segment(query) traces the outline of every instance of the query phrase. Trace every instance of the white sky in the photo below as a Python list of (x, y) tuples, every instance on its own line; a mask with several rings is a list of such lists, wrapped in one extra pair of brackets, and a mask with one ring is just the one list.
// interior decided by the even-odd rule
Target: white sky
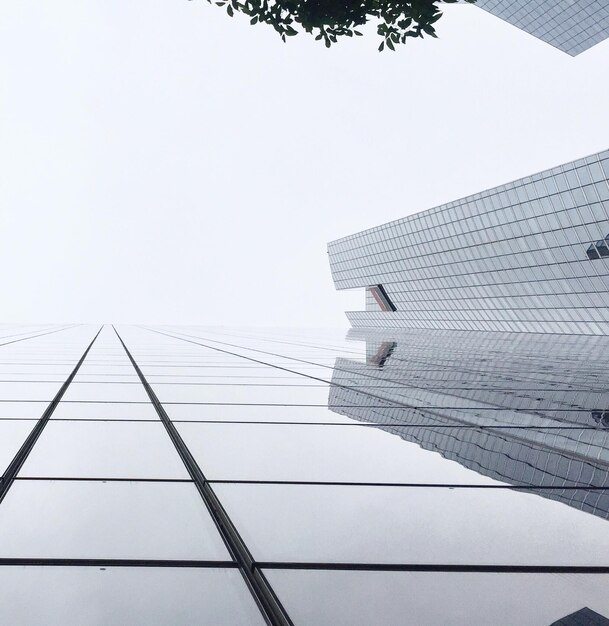
[(346, 41), (328, 50), (307, 36), (298, 36), (284, 45), (268, 26), (250, 27), (246, 18), (233, 18), (202, 0), (6, 0), (0, 4), (0, 253), (1, 322), (130, 322), (221, 325), (347, 326), (343, 310), (363, 307), (363, 294), (334, 292), (326, 256), (326, 242), (609, 147), (609, 40), (573, 59), (473, 6), (447, 6), (438, 27), (440, 40), (414, 41), (396, 53), (377, 54), (377, 35)]

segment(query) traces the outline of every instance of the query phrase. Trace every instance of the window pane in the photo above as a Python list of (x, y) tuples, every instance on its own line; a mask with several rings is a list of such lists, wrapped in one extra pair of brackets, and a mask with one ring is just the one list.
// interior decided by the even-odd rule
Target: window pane
[(5, 401), (17, 400), (44, 401), (50, 402), (55, 396), (62, 384), (58, 382), (53, 383), (35, 382), (0, 382), (0, 400)]
[(261, 404), (327, 404), (329, 391), (329, 385), (319, 387), (307, 386), (266, 386), (214, 385), (199, 386), (195, 385), (158, 385), (153, 385), (156, 394), (161, 402), (171, 403), (176, 402), (228, 403), (240, 404), (244, 403)]
[(343, 487), (325, 486), (216, 484), (214, 488), (235, 524), (258, 560), (333, 562), (471, 564), (546, 564), (605, 565), (609, 542), (606, 521), (540, 495), (547, 495), (543, 490), (536, 490), (535, 494), (502, 489), (378, 487)]
[(0, 475), (2, 474), (20, 448), (23, 443), (34, 427), (36, 421), (22, 420), (16, 420), (4, 421), (0, 421)]
[(196, 489), (192, 484), (166, 483), (52, 481), (17, 480), (8, 492), (0, 507), (0, 557), (108, 558), (175, 559), (196, 559), (229, 560), (228, 553)]
[(136, 384), (127, 383), (123, 384), (117, 383), (84, 383), (72, 384), (69, 386), (62, 399), (65, 401), (97, 401), (128, 402), (148, 402), (149, 398), (143, 386), (139, 382)]
[(218, 420), (231, 422), (238, 421), (293, 422), (352, 423), (351, 419), (342, 416), (330, 410), (325, 406), (275, 406), (253, 405), (219, 405), (176, 404), (163, 406), (172, 420), (199, 421), (197, 420), (207, 421)]
[(454, 626), (467, 626), (487, 624), (495, 626), (527, 626), (548, 625), (586, 606), (604, 616), (609, 616), (609, 595), (606, 591), (609, 579), (606, 575), (511, 574), (325, 571), (266, 570), (266, 575), (295, 623), (322, 626), (368, 626), (373, 623), (388, 626), (402, 626), (407, 623), (428, 626), (447, 624)]
[(154, 625), (227, 624), (245, 626), (265, 623), (239, 572), (235, 569), (156, 568), (28, 567), (1, 567), (0, 572), (0, 621), (4, 624), (44, 624), (48, 626), (114, 625), (139, 624)]
[(209, 479), (288, 480), (313, 481), (339, 481), (490, 484), (495, 482), (444, 458), (439, 455), (378, 429), (353, 426), (311, 426), (179, 423), (177, 428)]
[(50, 477), (107, 477), (130, 478), (190, 478), (162, 423), (112, 422), (67, 422), (50, 420), (27, 458), (19, 476)]
[(118, 402), (114, 403), (94, 402), (68, 402), (62, 401), (57, 406), (52, 416), (52, 419), (68, 419), (72, 420), (85, 419), (136, 420), (159, 420), (158, 416), (153, 406), (150, 402), (142, 403), (132, 403)]

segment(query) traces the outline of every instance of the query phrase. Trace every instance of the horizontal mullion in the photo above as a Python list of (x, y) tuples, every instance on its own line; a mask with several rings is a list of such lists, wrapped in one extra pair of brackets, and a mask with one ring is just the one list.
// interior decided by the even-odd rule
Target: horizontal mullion
[(490, 485), (447, 483), (409, 483), (375, 482), (333, 481), (262, 480), (208, 479), (208, 483), (224, 484), (277, 485), (312, 486), (368, 487), (431, 488), (510, 490), (537, 490), (542, 491), (551, 490), (555, 491), (566, 490), (609, 491), (609, 485), (601, 486), (594, 486), (574, 483), (562, 486), (550, 486), (527, 484), (507, 485)]
[(254, 566), (261, 569), (312, 570), (361, 571), (392, 571), (415, 572), (450, 572), (473, 573), (569, 573), (578, 574), (609, 574), (609, 566), (545, 565), (519, 565), (499, 564), (495, 565), (477, 564), (424, 564), (414, 563), (410, 564), (400, 563), (352, 563), (294, 562), (267, 562), (257, 561)]
[[(373, 428), (392, 427), (430, 429), (436, 430), (443, 429), (496, 430), (531, 430), (543, 432), (557, 430), (574, 430), (581, 431), (586, 430), (604, 432), (604, 430), (592, 425), (539, 426), (484, 424), (435, 424), (388, 422), (314, 422), (285, 420), (281, 421), (259, 420), (224, 420), (220, 419), (208, 420), (196, 420), (172, 419), (172, 423), (199, 424), (254, 425), (303, 426), (335, 426)], [(146, 423), (159, 423), (159, 419), (113, 418), (52, 418), (51, 422), (73, 422), (77, 423), (90, 422)], [(39, 418), (0, 417), (0, 421), (36, 422)]]
[[(476, 484), (444, 483), (371, 482), (363, 481), (316, 481), (298, 480), (208, 479), (207, 483), (214, 484), (308, 486), (364, 487), (393, 488), (424, 488), (498, 490), (574, 491), (578, 490), (593, 491), (609, 491), (609, 485), (594, 485), (571, 483), (566, 485), (516, 484), (484, 485)], [(164, 483), (195, 483), (190, 479), (110, 477), (64, 476), (17, 476), (14, 481), (28, 481), (103, 482)]]
[(0, 558), (0, 566), (58, 566), (71, 567), (75, 566), (88, 567), (148, 567), (205, 568), (238, 568), (237, 563), (229, 561), (188, 560), (152, 559), (107, 559), (99, 558), (95, 559), (81, 558), (31, 558)]
[(51, 476), (19, 476), (14, 479), (17, 481), (64, 481), (87, 482), (132, 482), (155, 483), (193, 483), (192, 479), (162, 478), (146, 478), (138, 477), (134, 478), (126, 477), (95, 477)]

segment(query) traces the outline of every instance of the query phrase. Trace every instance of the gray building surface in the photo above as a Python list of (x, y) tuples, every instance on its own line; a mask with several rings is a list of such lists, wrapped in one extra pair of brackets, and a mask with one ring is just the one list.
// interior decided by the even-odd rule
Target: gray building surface
[(352, 339), (366, 342), (367, 362), (340, 357), (335, 362), (328, 407), (343, 416), (370, 423), (485, 476), (607, 519), (609, 515), (609, 413), (609, 383), (605, 357), (597, 358), (599, 351), (609, 354), (609, 341), (595, 337), (463, 332), (414, 330), (393, 332), (356, 330), (349, 333)]
[(331, 242), (328, 251), (332, 276), (337, 289), (366, 289), (366, 311), (348, 312), (347, 316), (354, 327), (390, 327), (606, 335), (609, 327), (609, 151), (599, 153)]
[[(128, 326), (50, 325), (27, 327), (0, 326), (0, 624), (69, 626), (144, 625), (402, 626), (547, 625), (587, 608), (601, 616), (609, 616), (609, 536), (605, 517), (604, 454), (607, 431), (588, 409), (602, 407), (608, 392), (605, 338), (557, 336), (566, 352), (547, 349), (551, 335), (534, 342), (515, 335), (409, 331), (407, 335), (371, 337), (368, 356), (361, 342), (346, 341), (342, 331)], [(563, 451), (568, 463), (537, 462), (534, 473), (523, 466), (516, 477), (526, 485), (515, 489), (505, 470), (492, 462), (494, 452), (508, 462), (507, 447), (479, 457), (472, 445), (498, 442), (503, 431), (508, 445), (520, 439), (543, 454), (543, 444)], [(383, 424), (356, 417), (359, 410), (377, 410), (382, 399), (382, 413), (396, 429), (403, 425), (425, 442), (430, 431), (444, 429), (464, 450), (435, 439), (433, 449), (387, 432)], [(437, 424), (411, 421), (411, 403), (449, 417)], [(572, 507), (545, 493), (574, 494)], [(352, 381), (334, 366), (354, 362)], [(466, 464), (471, 457), (488, 469), (486, 474)], [(534, 439), (545, 432), (552, 432), (560, 441)], [(351, 410), (356, 420), (329, 409)], [(333, 402), (337, 382), (344, 399)], [(442, 446), (459, 460), (437, 453)], [(590, 490), (597, 501), (580, 496)]]
[(477, 0), (475, 5), (485, 10), (570, 55), (575, 56), (609, 37), (609, 0)]

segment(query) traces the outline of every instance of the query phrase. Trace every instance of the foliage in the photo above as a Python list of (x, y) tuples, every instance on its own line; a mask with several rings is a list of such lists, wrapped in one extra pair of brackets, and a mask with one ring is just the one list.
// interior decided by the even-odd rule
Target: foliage
[[(322, 40), (328, 48), (341, 37), (362, 36), (358, 28), (363, 26), (369, 21), (377, 22), (377, 33), (381, 36), (380, 51), (386, 49), (395, 50), (395, 45), (404, 44), (410, 38), (423, 37), (425, 34), (436, 38), (434, 23), (443, 15), (438, 5), (458, 2), (458, 0), (207, 0), (225, 8), (229, 16), (239, 13), (248, 15), (251, 24), (263, 23), (272, 26), (284, 41), (302, 31), (314, 35), (316, 40)], [(476, 0), (464, 0), (469, 3)]]

